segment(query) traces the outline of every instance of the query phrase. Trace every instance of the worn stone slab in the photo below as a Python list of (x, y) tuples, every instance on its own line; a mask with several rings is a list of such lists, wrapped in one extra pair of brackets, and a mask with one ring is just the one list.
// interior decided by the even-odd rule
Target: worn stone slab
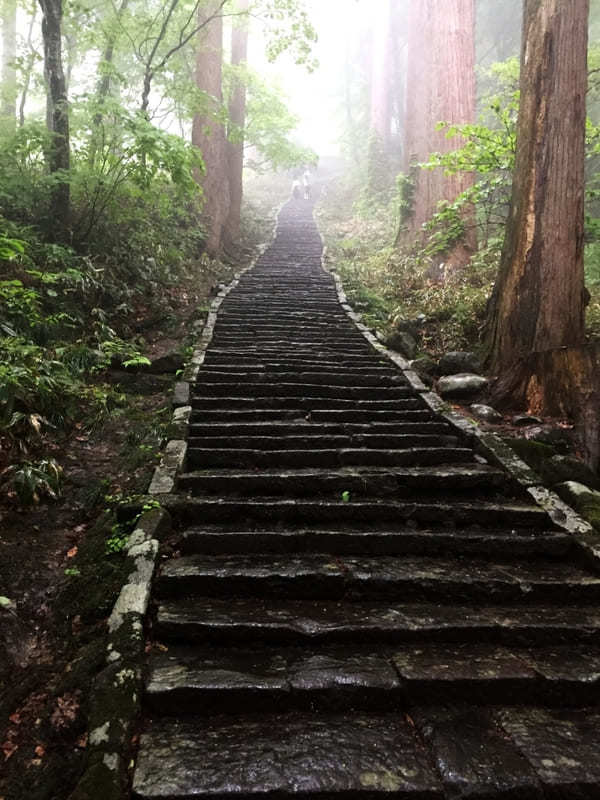
[(367, 603), (249, 598), (199, 598), (159, 606), (157, 617), (157, 634), (167, 639), (196, 641), (207, 636), (222, 640), (301, 641), (365, 641), (374, 639), (392, 641), (460, 641), (465, 642), (482, 641), (524, 646), (534, 643), (548, 644), (591, 641), (597, 643), (600, 639), (600, 611), (595, 607), (569, 607), (539, 606), (519, 607), (439, 604)]
[(546, 792), (543, 797), (573, 800), (597, 800), (599, 795), (600, 775), (600, 712), (593, 710), (571, 710), (531, 708), (527, 709), (507, 709), (496, 712), (495, 719), (535, 770)]
[(542, 787), (534, 769), (514, 744), (505, 737), (485, 711), (471, 707), (465, 709), (441, 708), (416, 709), (410, 713), (431, 750), (444, 785), (447, 800), (458, 800), (464, 798), (511, 798), (515, 800), (545, 800)]
[(133, 784), (134, 796), (140, 800), (189, 800), (201, 798), (248, 797), (291, 797), (306, 796), (351, 798), (359, 795), (365, 798), (386, 796), (419, 800), (443, 799), (441, 787), (413, 731), (404, 719), (395, 715), (360, 715), (322, 716), (300, 715), (214, 718), (209, 721), (177, 723), (162, 721), (154, 723), (150, 731), (142, 736)]
[(336, 556), (307, 553), (295, 555), (194, 555), (172, 560), (165, 565), (160, 576), (159, 589), (162, 595), (211, 594), (263, 594), (300, 597), (342, 597), (346, 596), (389, 597), (424, 599), (441, 597), (451, 601), (466, 597), (479, 602), (522, 600), (528, 602), (578, 601), (583, 605), (600, 601), (600, 578), (570, 565), (547, 563), (535, 565), (495, 565), (483, 560), (437, 559), (406, 556), (401, 558), (385, 557)]

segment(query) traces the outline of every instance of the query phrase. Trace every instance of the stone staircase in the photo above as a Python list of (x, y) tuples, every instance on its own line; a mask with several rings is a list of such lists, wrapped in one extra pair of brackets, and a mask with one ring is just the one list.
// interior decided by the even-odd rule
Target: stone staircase
[(149, 657), (145, 687), (146, 716), (133, 783), (135, 798), (164, 800), (278, 798), (471, 798), (561, 799), (600, 798), (600, 579), (583, 564), (575, 540), (555, 526), (507, 474), (478, 458), (446, 421), (436, 418), (393, 363), (372, 348), (339, 304), (333, 279), (320, 267), (321, 245), (309, 204), (291, 203), (282, 210), (276, 241), (224, 302), (193, 395), (187, 463), (169, 507), (180, 528), (180, 556), (165, 562), (155, 584), (155, 646)]

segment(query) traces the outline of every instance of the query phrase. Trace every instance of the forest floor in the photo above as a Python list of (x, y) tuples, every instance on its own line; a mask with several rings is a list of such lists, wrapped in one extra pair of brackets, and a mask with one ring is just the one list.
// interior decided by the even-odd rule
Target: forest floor
[(141, 318), (146, 346), (143, 354), (151, 360), (175, 353), (175, 365), (164, 373), (109, 371), (97, 378), (123, 395), (120, 407), (97, 424), (79, 422), (74, 428), (43, 442), (44, 448), (65, 470), (61, 494), (56, 502), (42, 502), (26, 509), (18, 506), (14, 497), (0, 497), (0, 648), (4, 658), (0, 661), (0, 800), (66, 800), (81, 770), (87, 745), (87, 718), (89, 689), (105, 658), (105, 623), (130, 567), (122, 553), (128, 526), (117, 523), (114, 511), (120, 502), (146, 491), (171, 419), (169, 396), (176, 377), (176, 362), (188, 353), (201, 329), (208, 304), (219, 283), (227, 283), (235, 272), (253, 259), (260, 245), (272, 236), (274, 203), (281, 188), (257, 185), (239, 260), (234, 265), (215, 262), (190, 284), (170, 289), (170, 320)]

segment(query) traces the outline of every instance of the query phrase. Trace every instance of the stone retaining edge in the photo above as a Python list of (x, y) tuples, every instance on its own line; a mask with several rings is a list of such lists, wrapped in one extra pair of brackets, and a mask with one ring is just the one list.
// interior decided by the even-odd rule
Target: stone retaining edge
[[(88, 746), (84, 771), (68, 800), (125, 800), (129, 795), (127, 787), (129, 770), (132, 765), (134, 726), (141, 712), (141, 700), (143, 689), (142, 665), (145, 645), (144, 627), (159, 550), (160, 538), (171, 530), (171, 518), (167, 511), (159, 507), (142, 513), (133, 532), (129, 537), (126, 554), (132, 561), (133, 569), (121, 590), (108, 621), (107, 664), (95, 679), (90, 698)], [(174, 493), (178, 473), (184, 469), (187, 450), (187, 440), (191, 415), (191, 388), (197, 377), (213, 335), (219, 309), (223, 301), (238, 284), (242, 275), (252, 269), (274, 240), (277, 230), (276, 224), (271, 237), (261, 246), (250, 265), (234, 274), (233, 280), (218, 292), (210, 304), (208, 316), (195, 350), (183, 373), (183, 379), (175, 383), (172, 396), (173, 414), (168, 430), (169, 439), (151, 479), (146, 499), (159, 501)], [(277, 209), (276, 218), (284, 204)]]
[(68, 800), (120, 800), (128, 796), (127, 784), (133, 746), (132, 739), (141, 707), (142, 683), (142, 661), (145, 645), (144, 626), (160, 540), (171, 528), (171, 517), (163, 508), (154, 508), (142, 513), (128, 541), (126, 553), (132, 564), (132, 570), (122, 588), (108, 620), (108, 635), (105, 666), (95, 678), (90, 697), (88, 746), (84, 771)]
[(582, 554), (593, 568), (600, 571), (600, 540), (591, 525), (554, 492), (543, 485), (539, 476), (495, 433), (481, 430), (477, 424), (454, 411), (442, 397), (425, 385), (406, 359), (383, 345), (368, 327), (362, 323), (362, 315), (354, 311), (349, 303), (339, 274), (325, 265), (326, 250), (323, 249), (322, 267), (334, 280), (339, 301), (343, 309), (359, 330), (375, 349), (385, 356), (401, 369), (409, 385), (421, 395), (426, 405), (466, 437), (476, 453), (491, 463), (505, 470), (514, 482), (524, 490), (539, 507), (546, 511), (555, 525), (573, 536)]

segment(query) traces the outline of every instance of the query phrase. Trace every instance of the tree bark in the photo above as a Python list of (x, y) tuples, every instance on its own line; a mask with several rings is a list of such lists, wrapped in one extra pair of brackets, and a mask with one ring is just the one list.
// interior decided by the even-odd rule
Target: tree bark
[(197, 113), (194, 117), (192, 131), (192, 143), (201, 150), (205, 165), (205, 174), (196, 176), (204, 191), (204, 208), (203, 221), (207, 231), (206, 250), (213, 255), (219, 254), (223, 235), (224, 226), (229, 213), (229, 185), (226, 165), (227, 153), (225, 127), (223, 122), (216, 118), (222, 109), (222, 49), (223, 27), (222, 17), (216, 13), (222, 4), (213, 0), (200, 9), (199, 25), (209, 18), (211, 20), (202, 29), (199, 39), (196, 66), (196, 83), (199, 89), (204, 91), (211, 99), (211, 107), (208, 113)]
[(4, 124), (8, 124), (13, 129), (16, 125), (17, 86), (16, 81), (16, 59), (17, 55), (16, 44), (16, 0), (2, 0), (2, 59), (0, 81), (0, 115)]
[[(239, 238), (243, 195), (244, 131), (246, 115), (246, 87), (242, 81), (236, 80), (233, 87), (228, 107), (229, 123), (234, 129), (233, 142), (230, 137), (227, 142), (227, 164), (230, 201), (229, 213), (226, 224), (225, 233), (228, 242), (234, 242)], [(234, 24), (232, 29), (231, 50), (231, 64), (236, 67), (245, 64), (247, 60), (248, 46), (248, 17), (240, 17), (238, 24)], [(249, 10), (249, 0), (241, 0), (238, 4), (238, 11), (241, 15)]]
[(595, 343), (578, 347), (568, 347), (531, 354), (515, 367), (515, 395), (522, 393), (526, 396), (529, 409), (533, 413), (559, 417), (567, 417), (574, 420), (586, 463), (596, 471), (600, 466), (600, 344)]
[(33, 0), (32, 4), (26, 46), (27, 44), (27, 53), (26, 66), (24, 71), (23, 84), (19, 105), (19, 126), (22, 127), (25, 121), (25, 108), (29, 91), (30, 84), (36, 57), (36, 51), (33, 45), (33, 32), (37, 16), (38, 7), (37, 0)]
[(70, 167), (69, 113), (65, 78), (62, 57), (62, 0), (38, 0), (43, 14), (42, 23), (42, 32), (44, 47), (44, 71), (47, 83), (47, 118), (52, 139), (48, 155), (48, 165), (50, 173), (59, 173), (52, 191), (52, 215), (54, 219), (54, 233), (64, 239), (68, 232), (70, 223), (70, 185), (67, 173)]
[(511, 207), (499, 273), (490, 305), (488, 328), (491, 373), (496, 376), (495, 393), (498, 401), (509, 400), (512, 404), (533, 403), (540, 412), (550, 408), (556, 369), (546, 375), (530, 367), (529, 354), (581, 345), (584, 341), (584, 171), (587, 73), (588, 0), (566, 3), (561, 0), (525, 0), (521, 80), (521, 102), (517, 130), (517, 148)]
[[(406, 87), (405, 138), (403, 149), (404, 172), (413, 176), (415, 183), (413, 212), (407, 221), (405, 234), (399, 238), (405, 242), (423, 243), (422, 225), (434, 215), (440, 201), (452, 202), (473, 184), (473, 175), (467, 173), (445, 176), (442, 169), (428, 170), (415, 169), (414, 165), (427, 160), (432, 152), (449, 152), (461, 144), (457, 139), (448, 140), (444, 131), (435, 130), (437, 123), (464, 124), (473, 122), (475, 118), (475, 11), (474, 0), (421, 0), (411, 3), (408, 12), (408, 71)], [(446, 259), (458, 263), (467, 259), (475, 247), (475, 233), (467, 211), (465, 240)]]

